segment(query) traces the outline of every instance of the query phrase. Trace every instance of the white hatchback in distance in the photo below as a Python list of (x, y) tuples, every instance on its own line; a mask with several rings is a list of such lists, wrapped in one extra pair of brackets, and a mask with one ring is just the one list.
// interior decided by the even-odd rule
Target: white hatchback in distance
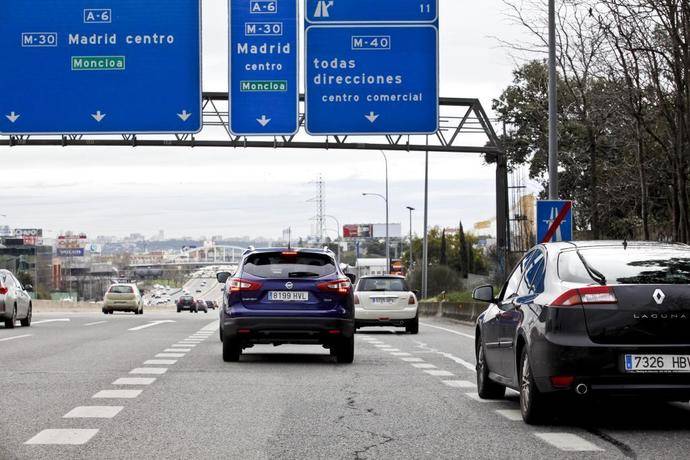
[(135, 284), (112, 284), (109, 288), (104, 297), (103, 308), (102, 310), (104, 314), (111, 314), (115, 311), (125, 311), (134, 312), (136, 315), (143, 314), (143, 300), (140, 292), (138, 288)]
[(355, 324), (356, 328), (372, 326), (383, 326), (404, 327), (408, 333), (417, 334), (419, 329), (418, 308), (418, 301), (416, 295), (409, 287), (404, 277), (391, 275), (373, 276), (362, 277), (357, 283), (355, 290)]

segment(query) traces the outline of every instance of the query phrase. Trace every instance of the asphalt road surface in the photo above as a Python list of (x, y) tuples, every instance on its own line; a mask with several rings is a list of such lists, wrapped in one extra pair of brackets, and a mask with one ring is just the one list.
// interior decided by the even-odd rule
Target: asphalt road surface
[(520, 420), (516, 394), (502, 401), (484, 402), (476, 398), (472, 328), (448, 321), (424, 319), (419, 335), (406, 335), (390, 329), (371, 329), (357, 334), (355, 364), (337, 366), (322, 347), (257, 347), (247, 351), (239, 364), (222, 362), (216, 314), (149, 314), (142, 315), (36, 314), (32, 328), (0, 329), (0, 458), (80, 459), (85, 458), (297, 458), (361, 459), (370, 458), (657, 458), (688, 458), (690, 450), (690, 404), (624, 402), (557, 408), (560, 418), (549, 426), (529, 427)]

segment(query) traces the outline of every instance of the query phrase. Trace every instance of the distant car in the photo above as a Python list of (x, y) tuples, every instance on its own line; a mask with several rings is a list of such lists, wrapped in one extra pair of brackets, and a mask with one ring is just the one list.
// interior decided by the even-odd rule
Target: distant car
[(102, 310), (104, 314), (113, 314), (114, 311), (134, 312), (136, 315), (143, 314), (143, 302), (141, 294), (138, 288), (135, 284), (113, 284), (108, 289), (104, 297)]
[(506, 387), (519, 391), (522, 416), (526, 424), (544, 423), (555, 413), (572, 410), (576, 405), (560, 405), (567, 398), (589, 399), (610, 396), (628, 396), (631, 405), (643, 404), (643, 400), (689, 401), (690, 394), (690, 246), (658, 243), (608, 242), (580, 242), (539, 244), (522, 258), (498, 294), (489, 286), (477, 288), (472, 297), (490, 304), (478, 318), (475, 335), (476, 339), (477, 384), (479, 397), (485, 399), (504, 398)]
[(14, 328), (18, 319), (23, 327), (30, 327), (32, 316), (32, 300), (28, 293), (34, 288), (30, 285), (23, 287), (10, 271), (6, 270), (0, 270), (0, 321), (4, 320), (5, 328)]
[(235, 362), (239, 360), (243, 350), (258, 344), (271, 344), (275, 346), (286, 344), (317, 344), (329, 349), (339, 363), (352, 363), (354, 358), (354, 306), (352, 280), (341, 271), (331, 251), (319, 249), (288, 249), (273, 248), (247, 251), (236, 274), (231, 276), (228, 271), (217, 274), (218, 281), (225, 284), (220, 320), (224, 362)]
[(202, 290), (200, 289), (198, 289), (194, 292), (198, 293), (202, 293)]
[(214, 310), (218, 308), (218, 305), (216, 301), (208, 300), (206, 302), (207, 307), (210, 309)]
[(208, 307), (205, 300), (199, 299), (196, 302), (197, 312), (199, 311), (203, 311), (204, 313), (208, 313)]
[(416, 295), (409, 287), (405, 278), (401, 276), (388, 275), (384, 276), (372, 276), (364, 277), (359, 280), (355, 289), (355, 324), (356, 328), (371, 326), (385, 326), (404, 327), (408, 333), (417, 334), (419, 329), (418, 304)]
[(177, 312), (179, 313), (184, 310), (188, 310), (191, 312), (196, 312), (197, 308), (195, 299), (190, 295), (182, 295), (178, 300), (176, 305), (177, 307)]

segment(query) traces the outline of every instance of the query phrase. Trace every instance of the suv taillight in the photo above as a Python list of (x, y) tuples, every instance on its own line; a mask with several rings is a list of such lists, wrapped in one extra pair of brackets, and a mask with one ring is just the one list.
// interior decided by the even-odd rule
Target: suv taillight
[(229, 285), (229, 291), (234, 292), (255, 291), (260, 290), (262, 286), (261, 283), (256, 282), (242, 279), (231, 279)]
[(557, 298), (550, 306), (560, 306), (565, 307), (569, 306), (590, 305), (598, 305), (613, 304), (617, 303), (617, 299), (612, 288), (608, 286), (596, 286), (577, 289), (573, 289), (566, 292)]
[(0, 285), (0, 295), (4, 295), (8, 293), (8, 288), (2, 285)]
[(327, 292), (336, 293), (344, 295), (349, 294), (352, 287), (351, 281), (347, 278), (339, 278), (338, 280), (330, 281), (317, 284), (317, 288), (322, 291)]

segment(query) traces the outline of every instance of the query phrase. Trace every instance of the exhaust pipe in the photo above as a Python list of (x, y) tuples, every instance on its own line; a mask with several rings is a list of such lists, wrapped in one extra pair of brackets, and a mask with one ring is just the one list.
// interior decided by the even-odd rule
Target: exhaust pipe
[(575, 391), (578, 395), (583, 396), (587, 394), (589, 390), (589, 389), (587, 385), (583, 383), (581, 383), (576, 386)]

